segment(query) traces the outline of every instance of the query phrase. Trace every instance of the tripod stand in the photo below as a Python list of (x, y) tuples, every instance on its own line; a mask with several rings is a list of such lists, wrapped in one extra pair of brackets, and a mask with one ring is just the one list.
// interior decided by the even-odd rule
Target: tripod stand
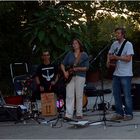
[(22, 90), (21, 92), (23, 95), (23, 103), (26, 108), (25, 112), (24, 110), (23, 113), (23, 117), (21, 121), (22, 121), (26, 122), (24, 121), (29, 120), (31, 119), (35, 121), (39, 124), (40, 124), (40, 123), (39, 119), (43, 119), (44, 121), (44, 118), (41, 118), (39, 117), (40, 113), (38, 107), (38, 105), (36, 99), (33, 95), (34, 94), (33, 91), (32, 86), (33, 82), (33, 78), (32, 76), (28, 76), (25, 80), (21, 81), (22, 83), (21, 82), (22, 86)]
[(57, 117), (54, 118), (47, 121), (47, 123), (48, 123), (52, 121), (56, 121), (50, 125), (53, 127), (57, 127), (56, 126), (59, 120), (60, 120), (61, 123), (59, 127), (62, 127), (62, 123), (63, 117), (62, 110), (64, 107), (64, 100), (63, 99), (59, 97), (56, 104), (57, 104), (57, 107), (58, 113)]
[(25, 104), (26, 107), (27, 105), (27, 112), (24, 112), (23, 115), (23, 120), (22, 121), (30, 120), (31, 119), (35, 121), (39, 124), (40, 124), (40, 120), (39, 122), (40, 119), (43, 120), (45, 119), (43, 118), (41, 118), (39, 116), (40, 114), (37, 107), (37, 103), (36, 102), (32, 102), (31, 99), (29, 102), (28, 100)]
[[(65, 107), (63, 98), (59, 97), (57, 101), (57, 107), (58, 113), (57, 117), (54, 118), (47, 121), (47, 123), (51, 122), (52, 121), (56, 121), (54, 122), (50, 125), (54, 128), (59, 128), (63, 126), (63, 123), (61, 123), (65, 121), (68, 122), (72, 122), (70, 121), (75, 122), (77, 122), (77, 120), (67, 118), (63, 117), (64, 111), (62, 110), (66, 108), (63, 107)], [(60, 120), (60, 124), (58, 127), (57, 125)]]
[(99, 59), (99, 63), (100, 75), (101, 85), (101, 89), (99, 93), (97, 93), (101, 95), (99, 96), (102, 96), (102, 103), (101, 103), (103, 106), (103, 116), (102, 120), (94, 122), (91, 123), (101, 122), (104, 122), (105, 127), (106, 125), (106, 123), (107, 121), (112, 122), (118, 122), (118, 123), (121, 121), (112, 120), (108, 120), (106, 117), (106, 109), (104, 97), (104, 88), (103, 73), (103, 64), (102, 66), (103, 62), (103, 53), (108, 47), (108, 45), (102, 49), (98, 54), (92, 61), (93, 63), (98, 57)]

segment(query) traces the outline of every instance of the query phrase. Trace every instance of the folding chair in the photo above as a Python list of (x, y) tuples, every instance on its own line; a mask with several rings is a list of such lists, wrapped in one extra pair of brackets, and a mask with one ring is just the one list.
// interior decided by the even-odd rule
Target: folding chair
[(36, 99), (34, 99), (33, 95), (36, 87), (35, 82), (33, 79), (33, 76), (29, 73), (29, 69), (27, 63), (14, 63), (10, 64), (10, 67), (11, 75), (14, 87), (15, 95), (23, 95), (23, 101), (25, 105), (26, 103), (27, 109), (27, 113), (25, 117), (24, 118), (25, 120), (32, 119), (33, 119), (39, 123), (39, 119), (43, 119), (41, 118), (39, 118), (39, 113), (37, 105)]
[(12, 80), (14, 87), (15, 95), (21, 95), (22, 93), (22, 87), (23, 89), (22, 85), (22, 81), (26, 80), (29, 74), (29, 69), (27, 63), (11, 63), (10, 66), (10, 68)]

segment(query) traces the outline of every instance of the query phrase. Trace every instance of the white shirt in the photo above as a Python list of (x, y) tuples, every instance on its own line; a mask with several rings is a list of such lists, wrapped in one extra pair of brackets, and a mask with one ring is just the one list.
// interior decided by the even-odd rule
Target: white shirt
[[(132, 67), (132, 60), (128, 62), (122, 61), (123, 60), (118, 60), (117, 63), (115, 70), (113, 74), (113, 75), (118, 76), (133, 76)], [(134, 55), (134, 53), (133, 46), (131, 42), (127, 41), (122, 51), (121, 56), (125, 55), (123, 56), (130, 55)], [(109, 53), (117, 54), (123, 42), (121, 44), (117, 41), (115, 41), (111, 46), (110, 51), (109, 49)]]

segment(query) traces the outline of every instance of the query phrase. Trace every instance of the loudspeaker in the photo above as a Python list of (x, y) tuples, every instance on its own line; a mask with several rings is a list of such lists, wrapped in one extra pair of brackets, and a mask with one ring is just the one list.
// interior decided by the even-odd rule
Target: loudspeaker
[[(140, 84), (134, 83), (131, 85), (131, 93), (133, 105), (133, 110), (140, 110)], [(122, 93), (122, 99), (124, 105), (125, 103), (124, 96)], [(115, 110), (115, 105), (112, 105), (112, 110)]]
[(1, 123), (3, 121), (19, 121), (21, 119), (22, 113), (21, 108), (19, 106), (11, 105), (2, 105), (4, 106), (0, 106), (0, 119)]
[(140, 84), (132, 84), (131, 95), (132, 93), (133, 105), (133, 109), (136, 110), (140, 110)]

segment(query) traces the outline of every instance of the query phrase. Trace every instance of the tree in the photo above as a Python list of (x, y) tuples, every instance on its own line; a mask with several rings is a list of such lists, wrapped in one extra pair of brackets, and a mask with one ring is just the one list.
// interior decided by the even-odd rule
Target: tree
[(62, 53), (68, 50), (69, 49), (68, 45), (73, 38), (77, 37), (81, 39), (82, 39), (85, 44), (86, 48), (89, 44), (89, 41), (88, 43), (87, 38), (84, 33), (86, 32), (86, 25), (78, 19), (81, 17), (81, 13), (78, 12), (73, 9), (70, 9), (69, 5), (63, 5), (63, 4), (58, 6), (52, 5), (48, 6), (47, 9), (42, 9), (34, 14), (34, 18), (31, 20), (26, 29), (26, 36), (31, 39), (34, 38), (36, 39), (36, 43), (40, 51), (41, 49), (47, 48), (51, 50), (52, 55), (52, 59), (54, 59), (60, 55)]
[[(111, 39), (113, 35), (112, 32), (115, 27), (119, 25), (125, 26), (128, 32), (128, 37), (136, 42), (136, 46), (139, 46), (139, 34), (140, 12), (140, 2), (136, 1), (98, 1), (60, 1), (59, 3), (55, 3), (52, 1), (43, 1), (40, 4), (39, 1), (30, 1), (10, 2), (4, 1), (6, 2), (0, 2), (0, 49), (1, 53), (0, 62), (0, 78), (4, 77), (10, 78), (9, 64), (13, 62), (27, 62), (31, 61), (32, 49), (34, 44), (38, 45), (37, 46), (37, 53), (35, 57), (34, 63), (38, 63), (39, 59), (39, 50), (46, 48), (50, 48), (54, 61), (59, 59), (63, 57), (64, 53), (70, 49), (68, 46), (72, 38), (76, 37), (80, 38), (83, 42), (85, 46), (86, 51), (90, 54), (92, 54), (94, 58), (106, 43), (107, 44)], [(115, 18), (111, 16), (115, 14), (119, 15)]]

